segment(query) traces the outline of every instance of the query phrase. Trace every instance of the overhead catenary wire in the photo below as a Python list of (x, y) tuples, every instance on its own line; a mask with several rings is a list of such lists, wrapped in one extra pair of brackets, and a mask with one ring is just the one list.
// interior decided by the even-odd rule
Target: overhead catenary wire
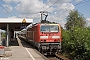
[[(77, 6), (83, 3), (85, 3), (89, 1), (90, 1), (90, 0), (85, 1), (85, 0), (82, 1), (74, 5), (75, 6)], [(61, 15), (69, 10), (66, 10), (64, 11), (59, 15)]]
[[(51, 7), (60, 0), (56, 0), (55, 2), (46, 9), (45, 10), (45, 11)], [(48, 0), (48, 2), (46, 2), (46, 4), (50, 1)], [(37, 12), (36, 14), (33, 16), (36, 16)], [(43, 7), (44, 9), (45, 4)], [(43, 2), (43, 3), (44, 3), (45, 2)], [(43, 0), (42, 0), (42, 1), (43, 1)]]
[[(35, 14), (34, 12), (33, 19), (34, 19), (36, 15), (37, 14), (41, 12), (36, 12)], [(49, 0), (45, 3), (46, 5), (49, 1)], [(45, 4), (42, 8), (44, 11), (44, 8)], [(44, 1), (42, 0), (42, 1), (44, 5)]]
[(14, 16), (12, 14), (1, 5), (0, 5), (4, 10), (12, 16)]
[[(86, 0), (88, 1), (84, 0), (80, 2), (74, 5), (74, 6), (78, 6), (79, 5), (87, 2), (90, 1), (90, 0)], [(59, 16), (64, 15), (62, 14), (68, 11), (69, 10), (66, 10), (64, 11), (57, 16), (61, 15)], [(58, 10), (61, 11), (63, 9)], [(74, 1), (75, 0), (73, 0), (73, 1)]]
[[(56, 1), (45, 10), (45, 11), (51, 7), (56, 3), (60, 0), (58, 0)], [(86, 0), (84, 0), (74, 5), (76, 6), (80, 4), (84, 1)], [(67, 12), (66, 11), (69, 11), (67, 10), (65, 11), (60, 14)], [(35, 16), (38, 12), (34, 15)], [(75, 0), (73, 0), (73, 1), (74, 1)], [(48, 3), (48, 2), (47, 1), (47, 3)], [(61, 8), (61, 10), (62, 10), (62, 9)]]
[(33, 15), (33, 19), (35, 19), (36, 14), (40, 13), (41, 12), (37, 12)]
[[(58, 0), (56, 1), (45, 10), (45, 11), (51, 7), (56, 3), (60, 0)], [(82, 4), (83, 1), (86, 1), (84, 0), (74, 5), (76, 6), (80, 4)], [(61, 13), (61, 14), (66, 12), (67, 11), (69, 10), (65, 10), (65, 11)], [(34, 17), (37, 13), (38, 13), (40, 12), (38, 12), (36, 13), (35, 13)], [(63, 9), (59, 10), (60, 11)], [(47, 1), (46, 3), (48, 3)], [(73, 1), (74, 1), (75, 0), (73, 0)], [(45, 6), (45, 5), (44, 4), (44, 6)]]
[[(9, 12), (9, 15), (13, 16), (10, 12), (1, 5), (0, 5), (8, 14)], [(3, 4), (5, 3), (1, 0), (0, 0)], [(7, 6), (6, 7), (10, 10)]]
[(86, 0), (82, 0), (82, 1), (74, 5), (76, 6), (83, 3), (83, 2), (86, 3), (84, 1)]
[[(61, 9), (54, 12), (62, 11), (64, 9)], [(68, 3), (71, 3), (75, 0), (72, 1)], [(65, 8), (67, 6), (66, 4)]]
[[(1, 0), (0, 1), (5, 5), (5, 3)], [(11, 9), (6, 6), (9, 10)]]
[(51, 7), (59, 1), (60, 0), (56, 0), (55, 2), (46, 9), (45, 10), (45, 11)]
[(44, 4), (44, 0), (43, 3), (44, 5), (42, 9), (44, 10), (44, 8), (49, 1), (50, 0), (46, 0), (48, 1)]

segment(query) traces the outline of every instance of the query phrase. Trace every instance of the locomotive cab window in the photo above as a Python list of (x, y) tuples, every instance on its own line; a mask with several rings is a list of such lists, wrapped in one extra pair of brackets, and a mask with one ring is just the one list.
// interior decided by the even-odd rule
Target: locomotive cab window
[(40, 27), (41, 31), (42, 32), (49, 32), (49, 26), (41, 25), (41, 29)]
[(59, 29), (58, 25), (41, 25), (41, 32), (58, 32), (59, 30)]
[(54, 26), (50, 26), (50, 32), (58, 32), (59, 30), (58, 26), (56, 25)]

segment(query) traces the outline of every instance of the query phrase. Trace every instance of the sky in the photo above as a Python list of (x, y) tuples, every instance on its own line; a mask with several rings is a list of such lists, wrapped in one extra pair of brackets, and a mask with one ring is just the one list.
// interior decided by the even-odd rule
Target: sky
[(89, 8), (90, 4), (90, 0), (0, 0), (0, 18), (24, 18), (22, 19), (27, 18), (33, 19), (34, 22), (33, 23), (41, 22), (40, 21), (40, 13), (38, 12), (42, 11), (46, 11), (48, 12), (48, 16), (47, 20), (54, 22), (56, 22), (60, 23), (63, 28), (66, 22), (66, 18), (69, 14), (70, 10), (78, 10), (78, 12), (82, 13), (85, 18), (86, 18), (87, 26), (90, 26), (90, 6)]

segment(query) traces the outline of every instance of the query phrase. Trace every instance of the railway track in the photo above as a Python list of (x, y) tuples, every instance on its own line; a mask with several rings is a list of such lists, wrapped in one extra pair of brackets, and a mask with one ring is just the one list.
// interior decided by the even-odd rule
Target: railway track
[(51, 57), (46, 57), (50, 60), (71, 60), (61, 55), (57, 54), (55, 55), (57, 56), (51, 56), (53, 57), (49, 56)]
[(56, 53), (56, 57), (61, 60), (71, 60), (61, 55), (57, 54)]
[[(52, 56), (49, 55), (49, 56), (46, 56), (48, 59), (45, 60), (71, 60), (59, 54), (54, 55), (54, 56), (52, 55)], [(19, 37), (21, 40), (22, 41), (22, 44), (24, 40), (23, 40), (24, 38), (21, 38)], [(25, 45), (25, 41), (23, 46), (27, 45), (27, 41)], [(31, 46), (29, 43), (28, 46)], [(20, 46), (22, 46), (21, 43)], [(41, 56), (44, 56), (41, 54)], [(37, 51), (37, 50), (36, 50)], [(39, 51), (38, 51), (39, 52)], [(40, 53), (39, 53), (40, 54)]]
[[(50, 56), (45, 56), (49, 59), (48, 60), (71, 60), (61, 55), (57, 54), (53, 56), (48, 55)], [(25, 45), (24, 43), (23, 46), (27, 45), (30, 46), (32, 45), (27, 44), (27, 41)], [(24, 39), (23, 41), (24, 38), (21, 38), (23, 44)], [(39, 53), (39, 54), (43, 56), (43, 55)], [(46, 60), (48, 59), (44, 59)], [(19, 36), (19, 38), (20, 38), (20, 37)], [(20, 45), (21, 45), (21, 44), (20, 43)], [(37, 51), (37, 50), (36, 49), (36, 51)], [(39, 52), (39, 51), (38, 50), (38, 52)]]
[(54, 57), (50, 57), (47, 59), (52, 60), (60, 60), (58, 58)]

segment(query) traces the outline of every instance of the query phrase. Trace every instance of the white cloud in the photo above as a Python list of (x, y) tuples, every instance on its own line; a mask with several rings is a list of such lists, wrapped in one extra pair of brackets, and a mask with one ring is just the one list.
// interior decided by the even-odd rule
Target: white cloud
[(4, 2), (9, 3), (13, 2), (16, 3), (20, 2), (22, 0), (3, 0)]
[(76, 0), (76, 2), (80, 2), (84, 0), (82, 0)]
[(90, 18), (86, 18), (86, 20), (90, 21)]
[(18, 18), (15, 16), (11, 16), (13, 17), (7, 17), (10, 18)]
[(90, 18), (86, 18), (86, 26), (90, 26)]
[(41, 1), (36, 0), (32, 0), (32, 3), (31, 0), (24, 0), (23, 2), (22, 0), (20, 4), (17, 4), (16, 9), (21, 12), (36, 12), (41, 10), (42, 5), (43, 5)]
[(41, 1), (37, 0), (31, 0), (33, 1), (29, 0), (21, 0), (21, 3), (17, 4), (16, 8), (15, 6), (16, 10), (21, 14), (19, 15), (25, 16), (23, 15), (27, 15), (31, 16), (33, 14), (42, 10), (41, 7), (42, 9), (43, 3)]
[(56, 22), (59, 22), (61, 25), (62, 26), (64, 27), (64, 25), (66, 22), (66, 18), (68, 15), (70, 10), (73, 10), (75, 8), (73, 4), (69, 3), (64, 3), (56, 6), (58, 7), (55, 9), (53, 10), (55, 10), (54, 15), (50, 16), (48, 20)]
[(9, 12), (13, 11), (12, 10), (12, 7), (9, 5), (3, 5), (5, 9)]
[(50, 2), (52, 4), (56, 2), (56, 4), (60, 4), (67, 3), (73, 0), (49, 0), (49, 4)]
[(62, 3), (61, 9), (68, 10), (73, 10), (74, 9), (74, 5), (70, 3), (64, 3), (63, 5)]
[[(37, 22), (40, 21), (40, 14), (38, 13), (39, 14), (34, 14), (43, 10), (46, 10), (47, 8), (47, 12), (48, 11), (53, 14), (49, 14), (48, 19), (50, 21), (58, 22), (64, 27), (65, 22), (66, 24), (66, 20), (65, 19), (69, 12), (69, 11), (74, 9), (74, 5), (68, 2), (73, 1), (71, 0), (59, 0), (58, 1), (59, 2), (55, 2), (57, 3), (54, 2), (57, 1), (58, 0), (52, 0), (46, 0), (49, 1), (45, 4), (46, 3), (43, 4), (42, 0), (2, 0), (4, 1), (8, 4), (13, 2), (14, 3), (17, 5), (14, 7), (12, 7), (16, 9), (17, 12), (18, 10), (18, 17), (23, 18), (33, 18), (33, 16), (35, 20), (33, 21)], [(50, 7), (53, 3), (55, 3), (53, 6), (51, 7)], [(10, 9), (10, 4), (9, 7)], [(12, 8), (11, 9), (12, 11)]]

